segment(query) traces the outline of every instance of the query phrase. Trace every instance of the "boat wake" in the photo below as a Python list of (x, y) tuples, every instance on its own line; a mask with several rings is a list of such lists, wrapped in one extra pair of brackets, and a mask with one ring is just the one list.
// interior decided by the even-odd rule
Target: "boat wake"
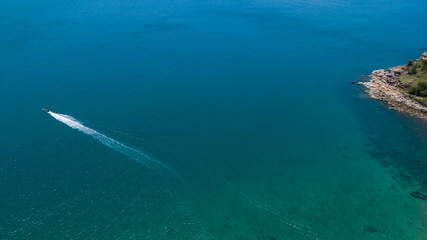
[(130, 147), (105, 135), (98, 132), (90, 128), (85, 126), (81, 123), (72, 117), (67, 115), (55, 113), (51, 111), (45, 111), (57, 120), (65, 124), (70, 127), (90, 136), (104, 145), (119, 152), (124, 155), (134, 160), (148, 168), (151, 169), (164, 176), (171, 175), (180, 178), (176, 172), (172, 168), (150, 156), (149, 155), (138, 150)]

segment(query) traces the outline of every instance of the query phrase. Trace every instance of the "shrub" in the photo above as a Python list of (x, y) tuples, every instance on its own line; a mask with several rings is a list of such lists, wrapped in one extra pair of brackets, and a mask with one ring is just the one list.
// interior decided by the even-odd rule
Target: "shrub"
[(418, 88), (412, 85), (408, 88), (408, 93), (414, 95), (418, 96), (419, 94)]
[(413, 66), (408, 68), (408, 73), (411, 75), (413, 75), (417, 73), (417, 70), (415, 65), (413, 65)]
[(421, 89), (421, 91), (427, 90), (427, 81), (419, 81), (417, 85), (417, 87)]
[(408, 89), (408, 93), (418, 96), (427, 97), (427, 81), (419, 81), (415, 84), (411, 85)]
[(407, 59), (407, 66), (412, 66), (413, 64), (413, 60), (409, 59), (408, 61)]
[(427, 70), (427, 60), (421, 60), (421, 67), (423, 70)]

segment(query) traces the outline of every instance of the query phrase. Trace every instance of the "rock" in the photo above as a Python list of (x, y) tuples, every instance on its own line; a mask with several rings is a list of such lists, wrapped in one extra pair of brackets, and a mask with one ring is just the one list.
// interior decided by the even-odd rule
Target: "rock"
[(355, 81), (350, 81), (350, 83), (355, 84), (357, 82)]
[(418, 60), (427, 60), (427, 52), (424, 52)]

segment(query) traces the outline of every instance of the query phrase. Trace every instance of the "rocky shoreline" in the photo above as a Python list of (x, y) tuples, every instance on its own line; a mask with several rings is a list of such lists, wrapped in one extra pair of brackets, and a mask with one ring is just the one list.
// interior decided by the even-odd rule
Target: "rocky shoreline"
[[(373, 71), (369, 76), (369, 81), (362, 82), (358, 82), (358, 84), (363, 85), (366, 89), (365, 91), (371, 98), (378, 99), (387, 103), (389, 108), (390, 109), (409, 114), (409, 115), (418, 117), (427, 120), (427, 108), (411, 98), (416, 97), (407, 93), (406, 88), (413, 82), (403, 82), (399, 81), (399, 78), (404, 75), (408, 75), (408, 65), (401, 65), (399, 66), (393, 67), (386, 70), (382, 69)], [(423, 60), (427, 60), (427, 52), (424, 52), (417, 61)]]

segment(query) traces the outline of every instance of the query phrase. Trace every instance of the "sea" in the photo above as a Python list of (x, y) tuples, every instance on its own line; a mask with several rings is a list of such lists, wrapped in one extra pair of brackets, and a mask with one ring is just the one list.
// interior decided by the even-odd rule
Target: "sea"
[(368, 97), (362, 86), (349, 83), (374, 70), (405, 64), (408, 59), (417, 59), (427, 46), (426, 0), (378, 0), (211, 0), (1, 0), (0, 9), (0, 240), (50, 239), (85, 240), (171, 239), (302, 240), (356, 239), (427, 240), (427, 201), (410, 194), (427, 194), (427, 122), (389, 109), (386, 104)]

